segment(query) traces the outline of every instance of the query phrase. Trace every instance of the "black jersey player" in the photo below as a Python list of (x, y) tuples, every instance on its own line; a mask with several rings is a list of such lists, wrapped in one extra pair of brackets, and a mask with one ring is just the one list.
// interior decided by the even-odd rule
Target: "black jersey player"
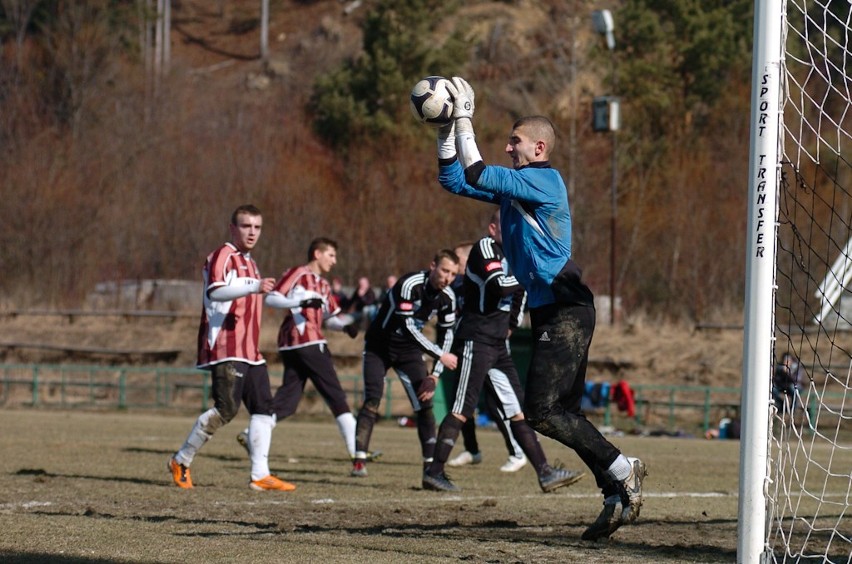
[(510, 275), (501, 247), (500, 211), (496, 209), (488, 226), (489, 235), (479, 240), (469, 252), (463, 284), (464, 302), (454, 342), (454, 351), (460, 360), (452, 406), (439, 429), (433, 462), (424, 472), (422, 483), (424, 489), (450, 491), (459, 490), (444, 473), (444, 466), (465, 421), (472, 417), (482, 388), (487, 381), (494, 396), (498, 398), (500, 416), (509, 423), (512, 433), (536, 471), (541, 489), (546, 492), (575, 483), (585, 473), (550, 467), (535, 433), (526, 423), (519, 399), (521, 395), (520, 380), (507, 346), (513, 300), (525, 292), (514, 276)]
[[(357, 417), (355, 458), (351, 472), (351, 476), (362, 477), (367, 475), (366, 466), (369, 444), (383, 394), (386, 373), (392, 367), (398, 375), (417, 418), (417, 426), (424, 464), (432, 461), (435, 445), (435, 420), (432, 408), (432, 402), (438, 378), (445, 367), (451, 370), (456, 368), (457, 358), (451, 351), (456, 313), (456, 297), (450, 285), (457, 273), (459, 259), (452, 250), (445, 249), (436, 253), (429, 270), (413, 272), (402, 276), (392, 288), (366, 332), (363, 359), (364, 400)], [(433, 343), (423, 332), (423, 327), (432, 317), (437, 317), (437, 325), (443, 335), (443, 343)], [(424, 353), (436, 360), (430, 374), (423, 358)]]
[[(509, 455), (507, 460), (499, 469), (504, 472), (515, 472), (526, 466), (528, 460), (512, 433), (507, 421), (503, 419), (500, 407), (502, 402), (488, 380), (486, 380), (480, 402), (480, 408), (484, 400), (485, 412), (502, 435)], [(464, 451), (447, 461), (447, 466), (456, 467), (470, 464), (474, 465), (482, 462), (483, 456), (480, 450), (476, 432), (476, 420), (474, 416), (466, 419), (461, 429)], [(459, 273), (452, 285), (457, 297), (457, 311), (460, 317), (464, 299), (464, 275), (468, 256), (474, 243), (465, 241), (456, 245), (454, 249), (460, 260)], [(510, 317), (510, 331), (515, 329), (524, 317), (526, 300), (526, 292), (515, 292), (513, 299)], [(443, 380), (445, 396), (452, 398), (455, 394), (453, 378)], [(518, 396), (519, 404), (522, 404), (522, 396)]]

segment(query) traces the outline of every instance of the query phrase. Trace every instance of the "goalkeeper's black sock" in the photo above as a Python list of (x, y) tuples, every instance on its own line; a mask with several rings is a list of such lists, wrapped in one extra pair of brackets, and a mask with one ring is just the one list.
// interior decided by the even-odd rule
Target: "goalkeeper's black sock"
[(527, 424), (525, 420), (510, 420), (510, 426), (511, 430), (516, 440), (532, 464), (538, 475), (541, 473), (547, 464), (546, 457), (536, 435), (534, 430)]

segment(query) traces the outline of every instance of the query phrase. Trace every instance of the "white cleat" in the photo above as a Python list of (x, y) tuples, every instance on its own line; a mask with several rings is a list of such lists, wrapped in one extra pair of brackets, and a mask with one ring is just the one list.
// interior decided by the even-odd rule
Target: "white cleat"
[(517, 456), (512, 455), (508, 458), (507, 462), (500, 467), (500, 471), (509, 473), (513, 473), (518, 471), (522, 468), (527, 464), (528, 460), (525, 455)]

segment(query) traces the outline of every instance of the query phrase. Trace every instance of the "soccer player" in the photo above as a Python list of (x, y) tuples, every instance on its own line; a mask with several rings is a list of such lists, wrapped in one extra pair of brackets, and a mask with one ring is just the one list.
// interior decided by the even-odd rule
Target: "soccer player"
[[(350, 458), (354, 457), (356, 421), (350, 410), (346, 395), (340, 383), (322, 327), (324, 321), (327, 328), (344, 332), (353, 339), (358, 335), (358, 323), (349, 315), (343, 314), (329, 282), (324, 278), (336, 264), (338, 244), (334, 240), (320, 236), (309, 244), (306, 264), (286, 270), (264, 300), (265, 305), (289, 310), (282, 321), (278, 336), (278, 348), (284, 367), (282, 384), (274, 394), (273, 405), (277, 423), (294, 414), (303, 395), (306, 382), (309, 378), (329, 407), (336, 420)], [(237, 436), (238, 442), (248, 449), (247, 429)]]
[(272, 291), (274, 278), (262, 278), (256, 263), (250, 254), (259, 240), (262, 228), (262, 214), (254, 205), (242, 205), (233, 212), (230, 223), (231, 242), (226, 243), (209, 255), (203, 268), (203, 305), (198, 337), (198, 367), (211, 372), (214, 407), (199, 415), (183, 446), (168, 460), (168, 467), (177, 486), (188, 489), (193, 487), (190, 466), (197, 452), (215, 433), (218, 429), (232, 420), (239, 410), (241, 400), (250, 413), (248, 434), (251, 464), (250, 488), (260, 491), (270, 490), (293, 491), (295, 486), (270, 474), (268, 456), (275, 421), (267, 365), (258, 348), (262, 313), (262, 295)]
[(424, 472), (422, 483), (424, 489), (458, 492), (459, 488), (444, 474), (444, 466), (464, 423), (473, 416), (483, 384), (487, 380), (500, 403), (499, 410), (502, 419), (507, 420), (514, 436), (536, 471), (541, 489), (546, 493), (573, 484), (584, 476), (584, 472), (570, 471), (550, 466), (535, 433), (526, 423), (518, 398), (521, 394), (519, 378), (507, 346), (513, 297), (524, 290), (509, 272), (503, 256), (499, 209), (494, 212), (488, 227), (489, 235), (478, 241), (469, 253), (464, 279), (464, 302), (452, 349), (460, 360), (460, 364), (452, 406), (439, 428), (434, 460)]
[[(457, 359), (451, 352), (456, 306), (455, 294), (450, 286), (458, 270), (458, 258), (452, 250), (444, 249), (436, 254), (428, 270), (409, 273), (401, 277), (392, 288), (366, 332), (363, 358), (364, 400), (357, 417), (356, 450), (351, 475), (357, 477), (367, 476), (368, 448), (384, 390), (385, 375), (390, 368), (394, 368), (402, 383), (417, 419), (417, 426), (424, 465), (432, 461), (435, 447), (435, 420), (432, 408), (432, 401), (438, 379), (445, 366), (451, 370), (456, 369)], [(434, 316), (444, 337), (441, 346), (431, 342), (422, 332), (424, 325)], [(424, 353), (436, 360), (430, 375), (423, 357)]]
[(582, 535), (582, 539), (593, 540), (609, 536), (623, 524), (631, 524), (638, 518), (643, 501), (642, 484), (647, 472), (643, 461), (625, 456), (598, 431), (580, 410), (590, 345), (595, 325), (593, 294), (581, 279), (581, 271), (571, 257), (571, 219), (566, 187), (559, 172), (551, 167), (549, 160), (556, 138), (554, 125), (543, 116), (522, 117), (514, 123), (505, 150), (512, 162), (512, 168), (484, 164), (476, 143), (472, 121), (474, 110), (474, 91), (463, 78), (454, 77), (449, 87), (454, 100), (453, 122), (438, 131), (439, 183), (449, 192), (500, 205), (505, 256), (510, 269), (528, 292), (533, 346), (526, 388), (524, 411), (528, 422), (535, 430), (572, 448), (592, 471), (604, 496), (604, 507), (598, 518)]
[[(486, 408), (486, 412), (502, 435), (509, 454), (508, 459), (499, 469), (504, 472), (517, 472), (527, 464), (528, 460), (520, 446), (515, 439), (510, 428), (500, 414), (500, 401), (489, 379), (484, 384), (485, 393), (484, 397)], [(461, 429), (464, 451), (446, 462), (447, 466), (455, 467), (480, 464), (482, 460), (482, 454), (480, 450), (476, 434), (476, 421), (474, 417), (468, 417), (464, 422)], [(460, 259), (459, 274), (454, 280), (452, 286), (457, 297), (457, 310), (459, 319), (460, 313), (463, 308), (464, 296), (463, 290), (467, 260), (474, 242), (464, 242), (457, 245), (454, 250)], [(518, 292), (513, 300), (510, 314), (510, 330), (515, 329), (523, 316), (526, 297), (526, 292)], [(449, 390), (446, 395), (451, 398), (455, 394), (454, 390)], [(452, 387), (446, 383), (447, 388)]]

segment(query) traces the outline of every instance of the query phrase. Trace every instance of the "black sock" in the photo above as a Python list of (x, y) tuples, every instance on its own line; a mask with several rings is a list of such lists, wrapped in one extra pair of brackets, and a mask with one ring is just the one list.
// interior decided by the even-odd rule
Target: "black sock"
[(465, 421), (461, 428), (461, 432), (463, 439), (463, 443), (466, 451), (472, 454), (477, 454), (480, 452), (476, 435), (476, 426), (475, 419), (472, 417)]
[(434, 454), (436, 441), (435, 432), (435, 420), (432, 408), (428, 407), (420, 410), (417, 414), (417, 424), (418, 434), (421, 444), (422, 454), (424, 462), (434, 458)]
[(448, 415), (442, 422), (439, 429), (434, 459), (429, 469), (429, 474), (433, 476), (438, 476), (444, 472), (444, 466), (454, 446), (460, 432), (463, 427), (463, 422), (452, 415)]
[(365, 407), (359, 411), (357, 418), (355, 448), (356, 452), (368, 452), (369, 445), (373, 429), (378, 417), (376, 413)]
[(527, 424), (525, 420), (510, 420), (510, 426), (513, 434), (516, 440), (524, 452), (531, 462), (538, 475), (541, 474), (547, 464), (546, 457), (536, 435), (534, 430)]

